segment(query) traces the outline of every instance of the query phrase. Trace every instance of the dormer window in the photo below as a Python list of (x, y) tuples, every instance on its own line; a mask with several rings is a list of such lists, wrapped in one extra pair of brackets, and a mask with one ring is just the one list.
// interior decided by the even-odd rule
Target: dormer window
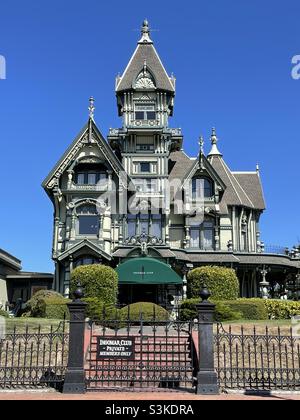
[(192, 182), (192, 199), (195, 200), (210, 198), (213, 196), (213, 183), (207, 178), (194, 178)]
[(141, 121), (151, 121), (156, 120), (155, 104), (140, 104), (135, 106), (135, 119)]

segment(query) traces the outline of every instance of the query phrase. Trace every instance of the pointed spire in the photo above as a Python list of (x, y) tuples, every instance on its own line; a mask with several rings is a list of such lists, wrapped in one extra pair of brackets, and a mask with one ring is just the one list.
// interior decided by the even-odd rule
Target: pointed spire
[(211, 140), (212, 148), (208, 156), (222, 156), (222, 155), (219, 151), (217, 146), (218, 140), (216, 133), (216, 129), (214, 127), (212, 130)]
[(150, 28), (149, 23), (147, 19), (145, 19), (143, 23), (142, 30), (141, 29), (142, 37), (139, 42), (141, 44), (148, 43), (152, 44), (153, 43), (150, 37)]
[(89, 102), (89, 118), (93, 120), (94, 120), (94, 116), (95, 108), (94, 103), (95, 105), (95, 99), (92, 97), (90, 97)]

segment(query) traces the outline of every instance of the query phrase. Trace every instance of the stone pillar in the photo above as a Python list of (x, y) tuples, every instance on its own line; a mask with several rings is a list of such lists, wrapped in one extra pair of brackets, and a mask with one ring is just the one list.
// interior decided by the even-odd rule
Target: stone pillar
[(84, 349), (85, 327), (85, 313), (87, 304), (81, 301), (83, 295), (82, 291), (79, 287), (74, 294), (74, 298), (73, 302), (68, 304), (70, 315), (70, 327), (69, 350), (69, 354), (68, 365), (65, 377), (63, 392), (65, 394), (84, 394), (86, 391), (85, 377), (84, 362)]
[(198, 317), (198, 330), (199, 362), (199, 371), (197, 377), (197, 395), (215, 395), (219, 394), (218, 379), (214, 364), (214, 335), (213, 328), (215, 309), (215, 305), (209, 302), (208, 300), (211, 295), (205, 287), (201, 292), (200, 295), (202, 302), (197, 305)]

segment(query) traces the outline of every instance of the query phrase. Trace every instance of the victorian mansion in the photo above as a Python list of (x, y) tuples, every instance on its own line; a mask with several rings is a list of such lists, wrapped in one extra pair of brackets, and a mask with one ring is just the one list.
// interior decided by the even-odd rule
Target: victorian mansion
[(145, 21), (142, 28), (142, 36), (123, 74), (116, 79), (117, 111), (122, 120), (121, 128), (111, 129), (106, 139), (98, 129), (94, 119), (94, 99), (90, 100), (90, 116), (85, 126), (45, 180), (43, 186), (54, 206), (53, 257), (55, 264), (54, 288), (65, 295), (69, 294), (70, 275), (73, 269), (81, 265), (102, 263), (116, 268), (119, 275), (120, 303), (149, 301), (164, 305), (184, 299), (186, 292), (186, 275), (189, 270), (202, 265), (220, 265), (236, 269), (240, 282), (241, 295), (247, 297), (261, 296), (262, 285), (267, 285), (270, 294), (286, 289), (286, 280), (295, 279), (300, 271), (299, 249), (293, 251), (268, 249), (262, 241), (259, 223), (266, 206), (258, 167), (253, 172), (233, 171), (228, 167), (222, 153), (223, 146), (218, 141), (216, 129), (212, 129), (210, 153), (204, 154), (203, 139), (199, 140), (199, 155), (193, 159), (184, 152), (183, 135), (180, 128), (170, 128), (170, 120), (173, 114), (176, 88), (176, 79), (168, 74), (153, 44), (150, 33), (149, 24)]

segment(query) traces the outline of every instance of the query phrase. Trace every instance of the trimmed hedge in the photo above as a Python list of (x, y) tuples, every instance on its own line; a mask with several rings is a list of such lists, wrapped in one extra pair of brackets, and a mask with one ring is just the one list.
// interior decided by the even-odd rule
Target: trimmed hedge
[(70, 317), (69, 311), (67, 305), (70, 301), (66, 299), (49, 298), (45, 298), (40, 301), (38, 317), (48, 319), (56, 319), (60, 320), (65, 319), (69, 319)]
[(119, 319), (119, 310), (112, 305), (107, 305), (103, 303), (100, 299), (96, 298), (84, 298), (83, 301), (88, 304), (87, 305), (86, 312), (86, 317), (96, 320), (111, 319)]
[(118, 287), (118, 276), (115, 270), (110, 267), (102, 265), (87, 265), (76, 268), (71, 275), (71, 295), (76, 290), (78, 283), (81, 283), (86, 298), (97, 298), (106, 304), (110, 304), (114, 305), (117, 303)]
[(246, 320), (268, 320), (268, 312), (264, 300), (260, 299), (248, 299), (239, 299), (235, 301), (225, 301), (224, 304), (231, 308), (232, 311), (241, 313), (241, 319)]
[(217, 301), (222, 300), (236, 300), (239, 296), (239, 282), (235, 270), (222, 267), (208, 266), (193, 269), (188, 275), (188, 298), (199, 298), (201, 289), (205, 286), (209, 289), (212, 294), (212, 299)]
[(279, 300), (264, 300), (264, 302), (268, 315), (269, 319), (273, 319), (277, 320), (284, 319), (289, 319), (293, 317), (294, 316), (300, 315), (300, 302), (295, 301)]
[(145, 302), (138, 302), (140, 303), (135, 303), (125, 307), (120, 310), (120, 316), (122, 320), (127, 320), (129, 314), (129, 320), (136, 322), (140, 320), (142, 315), (144, 321), (153, 321), (154, 317), (154, 312), (156, 321), (167, 321), (170, 319), (170, 315), (167, 310), (153, 303)]
[[(225, 300), (225, 302), (217, 301), (216, 303), (215, 321), (219, 322), (224, 321), (231, 321), (238, 320), (242, 318), (242, 313), (236, 310), (234, 310), (229, 306)], [(195, 305), (200, 303), (200, 299), (189, 299), (184, 301), (183, 301), (180, 307), (180, 320), (185, 321), (192, 321), (198, 318), (198, 313)]]
[(5, 311), (4, 310), (0, 310), (0, 317), (7, 318), (9, 318), (9, 314)]

